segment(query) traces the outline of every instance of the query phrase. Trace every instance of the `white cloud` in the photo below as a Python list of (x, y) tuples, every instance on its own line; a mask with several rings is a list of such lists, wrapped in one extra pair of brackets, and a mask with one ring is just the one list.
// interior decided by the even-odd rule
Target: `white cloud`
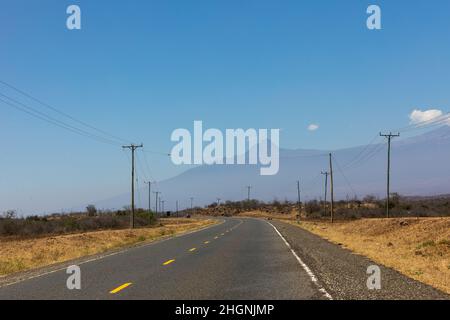
[[(443, 111), (436, 109), (431, 109), (423, 111), (419, 109), (416, 109), (411, 112), (409, 116), (411, 125), (412, 124), (420, 124), (424, 122), (439, 118), (443, 115)], [(450, 118), (447, 122), (448, 125), (450, 125)]]
[(319, 129), (319, 125), (317, 124), (310, 124), (307, 129), (310, 131), (315, 131)]

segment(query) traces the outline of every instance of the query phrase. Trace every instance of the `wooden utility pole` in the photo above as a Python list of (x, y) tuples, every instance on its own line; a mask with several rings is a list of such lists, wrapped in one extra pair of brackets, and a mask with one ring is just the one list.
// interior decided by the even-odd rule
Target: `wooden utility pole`
[(250, 200), (250, 191), (252, 187), (253, 186), (248, 185), (250, 186), (247, 186), (248, 192), (248, 196), (247, 199), (249, 203)]
[(388, 142), (388, 146), (387, 165), (387, 187), (386, 206), (386, 217), (389, 218), (390, 216), (390, 210), (389, 206), (390, 196), (390, 159), (391, 143), (391, 139), (394, 137), (399, 137), (401, 133), (396, 134), (392, 134), (392, 132), (388, 133), (390, 134), (384, 134), (380, 133), (380, 136), (385, 137), (387, 138)]
[(327, 210), (327, 192), (328, 182), (328, 178), (329, 172), (326, 171), (322, 171), (321, 174), (325, 176), (325, 180), (324, 195), (324, 212), (328, 211)]
[(148, 194), (148, 209), (150, 214), (151, 210), (151, 186), (152, 182), (150, 181), (145, 183), (148, 184), (148, 189), (149, 187)]
[(155, 212), (157, 217), (158, 215), (158, 203), (159, 199), (158, 194), (159, 196), (160, 192), (153, 192), (155, 195)]
[(178, 219), (179, 214), (178, 201), (177, 199), (176, 204), (176, 213)]
[(329, 171), (330, 176), (331, 190), (330, 188), (331, 198), (331, 206), (330, 210), (331, 214), (331, 223), (335, 222), (334, 221), (334, 195), (333, 172), (332, 159), (332, 155), (333, 154), (329, 153), (329, 167), (330, 173)]
[(300, 185), (300, 181), (297, 181), (297, 185), (298, 201), (298, 216), (297, 223), (300, 219), (301, 215), (301, 198)]
[(132, 145), (123, 146), (122, 148), (126, 149), (130, 149), (132, 153), (132, 163), (131, 184), (131, 207), (130, 224), (130, 228), (134, 229), (134, 219), (135, 211), (134, 194), (134, 190), (135, 184), (134, 180), (135, 174), (135, 150), (138, 148), (143, 148), (143, 144), (139, 145), (130, 144)]

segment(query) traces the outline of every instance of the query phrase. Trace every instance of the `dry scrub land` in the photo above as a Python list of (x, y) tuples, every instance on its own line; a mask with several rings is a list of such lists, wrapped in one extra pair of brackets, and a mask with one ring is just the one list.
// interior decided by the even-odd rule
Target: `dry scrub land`
[(31, 269), (47, 266), (53, 264), (64, 262), (82, 257), (106, 252), (115, 249), (153, 241), (169, 236), (183, 233), (188, 231), (198, 229), (216, 223), (216, 220), (208, 219), (162, 219), (162, 226), (136, 229), (98, 231), (66, 235), (62, 235), (20, 240), (0, 238), (0, 277), (10, 274)]
[[(412, 278), (432, 286), (450, 294), (450, 217), (434, 218), (417, 218), (365, 219), (346, 221), (339, 221), (332, 224), (327, 221), (308, 221), (302, 220), (299, 225), (295, 220), (295, 214), (289, 215), (272, 215), (271, 218), (284, 221), (307, 230), (356, 253), (367, 257), (375, 262), (394, 269)], [(252, 212), (243, 215), (253, 217), (270, 217), (266, 213), (258, 212)]]

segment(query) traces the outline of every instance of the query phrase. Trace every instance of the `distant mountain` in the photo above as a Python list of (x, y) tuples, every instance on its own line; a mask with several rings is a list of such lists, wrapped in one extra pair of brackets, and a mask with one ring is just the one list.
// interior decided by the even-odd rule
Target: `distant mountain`
[[(219, 165), (195, 167), (173, 178), (158, 183), (158, 191), (162, 191), (162, 196), (165, 201), (167, 210), (174, 210), (175, 201), (179, 200), (180, 208), (187, 208), (190, 204), (189, 197), (195, 197), (194, 204), (201, 206), (214, 202), (218, 198), (224, 200), (241, 200), (247, 197), (247, 185), (252, 185), (251, 197), (265, 201), (278, 200), (297, 200), (296, 180), (300, 179), (303, 199), (309, 200), (323, 196), (323, 185), (324, 177), (320, 174), (321, 170), (328, 170), (328, 150), (294, 150), (280, 149), (280, 170), (276, 176), (260, 176), (258, 165)], [(421, 135), (410, 138), (393, 140), (391, 163), (391, 191), (405, 195), (416, 195), (427, 196), (450, 193), (450, 126), (445, 126)], [(384, 197), (386, 188), (386, 174), (387, 146), (383, 144), (376, 144), (333, 151), (335, 197), (339, 199), (356, 195), (362, 197), (368, 194)], [(128, 194), (95, 204), (100, 208), (120, 208), (130, 203)], [(142, 198), (138, 206), (147, 207), (147, 189), (143, 188), (140, 192)], [(154, 206), (154, 195), (152, 195), (152, 206)]]

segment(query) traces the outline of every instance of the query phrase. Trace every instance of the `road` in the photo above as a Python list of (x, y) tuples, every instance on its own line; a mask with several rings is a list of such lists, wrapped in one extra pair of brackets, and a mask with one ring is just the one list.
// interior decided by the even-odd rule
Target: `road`
[[(170, 239), (124, 250), (114, 254), (78, 264), (81, 269), (81, 290), (67, 290), (66, 281), (69, 276), (64, 268), (0, 287), (0, 299), (183, 299), (192, 300), (215, 299), (298, 299), (385, 298), (386, 295), (363, 295), (361, 291), (367, 292), (365, 271), (370, 261), (362, 257), (360, 261), (349, 260), (354, 269), (347, 270), (352, 274), (357, 273), (356, 277), (348, 276), (347, 271), (335, 269), (344, 267), (346, 251), (295, 227), (291, 227), (284, 223), (242, 218), (227, 218), (221, 223), (205, 229)], [(408, 298), (408, 292), (421, 292), (428, 298), (449, 298), (444, 294), (427, 286), (421, 285), (390, 270), (397, 283), (407, 283), (405, 292), (405, 286), (399, 286), (400, 297), (390, 292), (398, 287), (390, 288), (388, 297), (401, 298)], [(325, 254), (329, 250), (338, 252), (329, 254), (332, 258), (321, 262), (323, 270), (315, 265), (319, 257), (310, 254), (318, 243)], [(329, 281), (330, 274), (326, 270), (329, 263), (335, 264), (332, 277), (338, 278), (344, 274), (343, 280)], [(301, 249), (302, 242), (309, 246)], [(327, 248), (326, 243), (332, 246)]]

